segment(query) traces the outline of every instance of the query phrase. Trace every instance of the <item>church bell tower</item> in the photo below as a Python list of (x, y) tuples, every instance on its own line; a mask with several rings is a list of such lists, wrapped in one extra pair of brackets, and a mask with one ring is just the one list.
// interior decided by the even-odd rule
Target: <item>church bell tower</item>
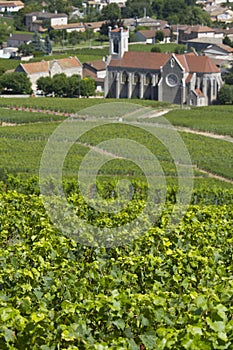
[(109, 53), (112, 59), (120, 59), (123, 57), (124, 53), (128, 51), (128, 43), (129, 33), (129, 29), (125, 29), (121, 27), (119, 29), (118, 27), (113, 29), (110, 26), (109, 29), (109, 33), (110, 47), (110, 51)]

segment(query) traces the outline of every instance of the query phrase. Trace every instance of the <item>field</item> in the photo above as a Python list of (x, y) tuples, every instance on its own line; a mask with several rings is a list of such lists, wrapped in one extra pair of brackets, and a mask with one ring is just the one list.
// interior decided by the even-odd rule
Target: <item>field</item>
[[(229, 135), (227, 140), (214, 137), (232, 134), (231, 106), (182, 110), (175, 106), (148, 101), (121, 101), (97, 99), (72, 99), (44, 98), (10, 99), (0, 98), (0, 149), (1, 155), (0, 178), (0, 228), (1, 232), (0, 253), (0, 350), (57, 350), (61, 349), (78, 350), (194, 350), (233, 349), (232, 322), (233, 265), (232, 261), (233, 219), (233, 145)], [(77, 179), (83, 161), (90, 153), (84, 177), (89, 198), (85, 197)], [(62, 166), (62, 182), (67, 204), (62, 203), (60, 188), (57, 184), (59, 173), (56, 166), (62, 158), (67, 147), (68, 151)], [(190, 155), (193, 173), (190, 165), (183, 157), (186, 147)], [(156, 189), (151, 195), (150, 183), (156, 178)], [(190, 197), (186, 188), (193, 180), (194, 184)], [(99, 158), (102, 162), (96, 175), (96, 162)], [(42, 155), (46, 146), (50, 151), (47, 157)], [(39, 189), (38, 178), (45, 173), (42, 181)], [(72, 141), (78, 132), (80, 136), (76, 142)], [(199, 130), (212, 134), (199, 135)], [(183, 190), (183, 198), (179, 193), (179, 185)], [(108, 146), (103, 143), (114, 140)], [(70, 121), (62, 124), (70, 116)], [(51, 174), (43, 170), (51, 169)], [(178, 180), (181, 176), (182, 187)], [(166, 120), (173, 124), (173, 129)]]

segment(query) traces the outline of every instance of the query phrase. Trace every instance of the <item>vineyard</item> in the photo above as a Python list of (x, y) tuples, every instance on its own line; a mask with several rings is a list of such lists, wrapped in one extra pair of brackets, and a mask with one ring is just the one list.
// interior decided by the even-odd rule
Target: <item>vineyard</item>
[[(1, 157), (0, 180), (0, 228), (1, 232), (0, 255), (0, 350), (59, 350), (63, 349), (76, 350), (186, 350), (233, 349), (233, 264), (232, 260), (233, 254), (233, 190), (232, 186), (233, 142), (179, 130), (183, 144), (173, 135), (174, 131), (168, 128), (159, 112), (171, 109), (165, 116), (174, 126), (210, 132), (221, 135), (232, 135), (231, 106), (182, 110), (172, 110), (173, 106), (149, 101), (130, 101), (140, 103), (139, 114), (135, 105), (126, 104), (113, 109), (100, 99), (63, 99), (23, 99), (0, 99), (0, 147)], [(49, 166), (56, 176), (55, 160), (61, 145), (70, 147), (63, 164), (62, 173), (62, 182), (67, 204), (62, 207), (56, 191), (56, 181), (52, 178), (46, 179), (45, 191), (42, 196), (39, 180), (42, 155), (49, 140), (52, 150)], [(79, 188), (77, 175), (83, 160), (90, 150), (92, 154), (86, 174), (87, 180), (95, 174), (95, 162), (98, 155), (106, 159), (97, 174), (96, 183), (88, 188), (91, 199), (87, 202)], [(121, 159), (124, 143), (113, 143), (105, 152), (104, 141), (121, 139), (133, 140), (132, 152), (137, 160), (146, 165), (147, 177), (140, 166), (127, 159)], [(178, 174), (180, 166), (184, 183), (194, 181), (188, 207), (180, 200)], [(175, 154), (175, 150), (180, 154), (182, 145), (188, 149), (193, 169), (191, 174)], [(53, 145), (52, 135), (71, 115), (70, 133), (61, 134)], [(95, 210), (92, 204), (97, 192), (108, 211)], [(148, 197), (149, 183), (154, 176), (159, 183), (152, 197)], [(75, 136), (76, 129), (85, 130), (76, 142), (72, 143), (72, 126)], [(51, 203), (52, 217), (48, 209), (45, 198), (53, 194)], [(133, 194), (129, 202), (121, 196), (123, 190)], [(147, 158), (139, 148), (142, 143), (149, 152)], [(176, 141), (169, 146), (164, 143), (165, 136)], [(121, 232), (120, 228), (132, 223), (131, 230)], [(155, 155), (161, 167), (154, 168), (153, 163)], [(157, 110), (158, 116), (150, 117), (151, 108)], [(159, 126), (158, 139), (153, 134)], [(118, 187), (120, 180), (124, 180), (124, 187)], [(150, 216), (145, 211), (146, 207), (150, 207)], [(160, 183), (161, 174), (167, 180)], [(120, 211), (115, 210), (116, 203), (121, 207)], [(90, 230), (86, 223), (90, 223), (94, 230)], [(166, 185), (165, 198), (163, 203), (164, 187)], [(90, 113), (95, 104), (95, 114)], [(141, 233), (141, 227), (147, 228), (145, 232)], [(59, 225), (62, 220), (65, 229)]]

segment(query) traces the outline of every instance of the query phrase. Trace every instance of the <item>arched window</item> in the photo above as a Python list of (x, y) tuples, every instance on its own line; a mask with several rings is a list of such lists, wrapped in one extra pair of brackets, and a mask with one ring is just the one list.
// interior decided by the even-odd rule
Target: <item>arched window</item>
[(122, 78), (121, 79), (122, 83), (127, 83), (128, 81), (128, 74), (125, 70), (122, 74)]
[(119, 53), (119, 43), (118, 39), (115, 38), (113, 41), (113, 52), (117, 54)]
[(134, 76), (134, 84), (139, 84), (140, 82), (140, 77), (139, 73), (135, 73)]
[(152, 82), (152, 77), (150, 73), (147, 73), (146, 76), (146, 85), (150, 85)]

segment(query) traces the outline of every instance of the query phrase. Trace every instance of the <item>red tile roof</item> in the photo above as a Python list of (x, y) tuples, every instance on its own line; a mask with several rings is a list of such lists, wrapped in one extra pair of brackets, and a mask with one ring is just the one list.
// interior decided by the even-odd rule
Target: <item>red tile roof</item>
[(71, 57), (69, 58), (65, 58), (52, 61), (46, 61), (36, 62), (21, 64), (21, 66), (24, 70), (26, 72), (29, 74), (31, 74), (43, 72), (48, 72), (52, 64), (56, 61), (58, 62), (62, 69), (67, 69), (77, 67), (81, 67), (81, 64), (79, 60), (75, 57)]
[(156, 70), (160, 69), (160, 67), (164, 65), (171, 56), (171, 54), (162, 53), (150, 52), (126, 52), (121, 60), (117, 60), (113, 59), (110, 62), (109, 66), (112, 67), (136, 68), (147, 69), (152, 69)]
[(189, 72), (194, 73), (194, 72), (207, 73), (217, 73), (221, 71), (219, 69), (215, 64), (209, 57), (205, 56), (196, 56), (186, 55), (186, 60), (189, 68)]

